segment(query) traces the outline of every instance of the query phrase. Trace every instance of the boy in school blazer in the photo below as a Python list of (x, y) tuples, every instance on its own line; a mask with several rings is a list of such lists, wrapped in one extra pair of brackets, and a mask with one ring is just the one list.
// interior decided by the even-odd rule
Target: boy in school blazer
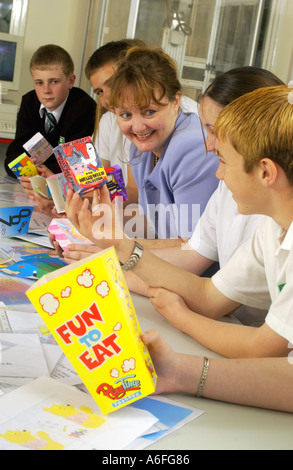
[[(84, 90), (74, 87), (75, 79), (73, 61), (67, 52), (59, 46), (47, 45), (39, 48), (31, 58), (30, 69), (34, 84), (34, 89), (23, 96), (18, 115), (15, 139), (8, 147), (4, 164), (6, 171), (10, 176), (15, 176), (7, 165), (24, 152), (23, 144), (39, 131), (54, 148), (60, 143), (67, 142), (93, 134), (96, 106), (95, 102)], [(45, 163), (46, 167), (53, 173), (57, 173), (61, 171), (53, 153)], [(52, 113), (56, 121), (54, 129), (50, 133), (46, 120), (47, 111)]]

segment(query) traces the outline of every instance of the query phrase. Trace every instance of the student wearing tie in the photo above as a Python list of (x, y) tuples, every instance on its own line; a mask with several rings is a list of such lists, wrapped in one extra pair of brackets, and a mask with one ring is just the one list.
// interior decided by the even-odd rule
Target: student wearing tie
[[(74, 86), (75, 82), (74, 65), (70, 55), (62, 48), (56, 45), (46, 45), (41, 47), (33, 54), (30, 64), (30, 70), (35, 88), (23, 96), (18, 115), (15, 139), (8, 147), (5, 162), (5, 169), (10, 176), (14, 176), (7, 165), (24, 152), (23, 144), (39, 132), (49, 141), (53, 148), (59, 144), (87, 136), (92, 135), (94, 128), (96, 105), (95, 101), (84, 91)], [(52, 155), (45, 163), (46, 168), (56, 174), (61, 171), (54, 155)]]

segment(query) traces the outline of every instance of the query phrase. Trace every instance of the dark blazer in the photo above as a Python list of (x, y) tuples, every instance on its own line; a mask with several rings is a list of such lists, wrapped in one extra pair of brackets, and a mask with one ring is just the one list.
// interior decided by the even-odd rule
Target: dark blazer
[[(39, 113), (40, 103), (34, 90), (29, 92), (23, 96), (17, 118), (16, 133), (14, 141), (8, 146), (4, 163), (6, 172), (11, 176), (15, 177), (15, 174), (9, 169), (8, 164), (20, 155), (25, 152), (23, 145), (26, 142), (38, 132), (40, 132), (54, 148), (59, 144), (60, 137), (64, 138), (66, 143), (76, 139), (92, 135), (94, 128), (96, 106), (96, 102), (85, 92), (79, 88), (74, 87), (70, 90), (68, 98), (56, 128), (52, 134), (47, 134), (44, 127), (44, 119), (41, 118)], [(62, 172), (53, 153), (46, 161), (45, 165), (54, 173)]]

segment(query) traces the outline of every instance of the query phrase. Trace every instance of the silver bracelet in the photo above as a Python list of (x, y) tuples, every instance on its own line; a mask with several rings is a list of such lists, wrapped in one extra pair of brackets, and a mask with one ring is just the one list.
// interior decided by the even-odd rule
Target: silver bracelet
[(133, 251), (130, 257), (126, 263), (122, 265), (121, 266), (122, 270), (127, 271), (132, 270), (138, 262), (142, 256), (144, 249), (142, 245), (141, 245), (137, 242), (135, 242), (135, 246)]
[(200, 398), (204, 389), (208, 373), (209, 367), (209, 359), (205, 357), (204, 358), (204, 363), (201, 377), (198, 389), (196, 396), (198, 398)]

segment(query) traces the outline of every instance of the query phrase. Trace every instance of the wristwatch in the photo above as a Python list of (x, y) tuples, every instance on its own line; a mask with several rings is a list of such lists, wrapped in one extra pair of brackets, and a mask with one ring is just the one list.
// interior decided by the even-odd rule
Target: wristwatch
[(136, 265), (142, 256), (144, 249), (142, 245), (141, 245), (137, 242), (135, 242), (135, 245), (132, 253), (130, 257), (126, 263), (122, 265), (121, 266), (122, 270), (127, 271), (129, 271), (133, 269)]

